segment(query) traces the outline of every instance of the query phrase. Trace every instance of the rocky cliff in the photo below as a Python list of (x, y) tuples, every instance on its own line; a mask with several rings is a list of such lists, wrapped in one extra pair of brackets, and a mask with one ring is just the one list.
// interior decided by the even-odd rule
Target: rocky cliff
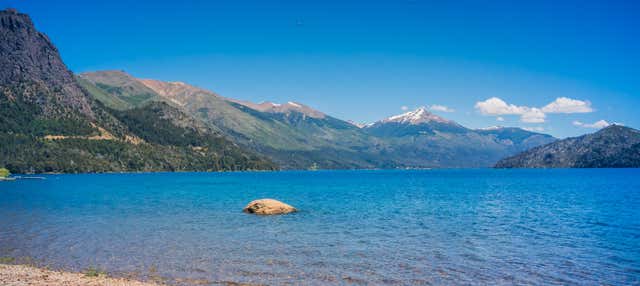
[(75, 80), (74, 75), (70, 72), (62, 61), (58, 51), (46, 35), (36, 30), (29, 16), (12, 9), (0, 11), (0, 71), (0, 83), (4, 99), (12, 101), (21, 100), (26, 103), (33, 104), (46, 116), (61, 116), (68, 112), (78, 112), (86, 116), (92, 117), (93, 113), (87, 98)]

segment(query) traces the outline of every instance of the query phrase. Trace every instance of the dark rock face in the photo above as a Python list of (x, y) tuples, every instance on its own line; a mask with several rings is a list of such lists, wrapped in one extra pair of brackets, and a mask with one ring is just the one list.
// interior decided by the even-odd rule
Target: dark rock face
[(20, 13), (12, 9), (0, 11), (0, 65), (0, 74), (1, 96), (10, 101), (20, 100), (37, 105), (46, 116), (59, 115), (74, 110), (92, 118), (93, 114), (86, 95), (77, 84), (73, 75), (67, 68), (61, 59), (57, 49), (51, 42), (47, 36), (37, 31), (28, 15)]
[(573, 138), (569, 138), (529, 150), (512, 157), (507, 158), (498, 162), (495, 167), (500, 168), (607, 168), (640, 167), (640, 131), (630, 128), (616, 125), (612, 125), (595, 133)]

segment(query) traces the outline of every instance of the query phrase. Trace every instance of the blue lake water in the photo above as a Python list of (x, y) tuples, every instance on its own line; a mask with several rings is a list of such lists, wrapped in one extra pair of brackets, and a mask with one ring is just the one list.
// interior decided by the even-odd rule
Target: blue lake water
[[(144, 279), (159, 276), (174, 284), (245, 282), (275, 285), (320, 285), (331, 284), (416, 285), (445, 284), (636, 285), (640, 283), (640, 169), (562, 170), (487, 170), (268, 172), (47, 175), (45, 180), (22, 180), (0, 183), (0, 256), (29, 257), (38, 264), (78, 271), (92, 266), (117, 276), (135, 273)], [(242, 213), (241, 209), (251, 200), (265, 197), (278, 199), (297, 207), (301, 212), (282, 216), (258, 216)]]

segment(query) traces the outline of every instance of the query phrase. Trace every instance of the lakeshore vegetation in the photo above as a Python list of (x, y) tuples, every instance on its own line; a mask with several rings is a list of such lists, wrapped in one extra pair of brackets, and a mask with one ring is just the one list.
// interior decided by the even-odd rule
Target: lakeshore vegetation
[(0, 168), (0, 178), (6, 178), (11, 174), (9, 170), (5, 168)]

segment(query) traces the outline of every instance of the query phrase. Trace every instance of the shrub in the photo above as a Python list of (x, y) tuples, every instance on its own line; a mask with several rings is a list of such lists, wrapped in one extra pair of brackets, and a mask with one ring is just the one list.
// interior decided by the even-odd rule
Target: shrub
[(4, 168), (0, 168), (0, 178), (5, 178), (9, 176), (10, 175), (10, 171), (8, 169)]
[(103, 271), (93, 267), (88, 267), (84, 272), (85, 276), (90, 277), (95, 277), (106, 276), (106, 272)]

